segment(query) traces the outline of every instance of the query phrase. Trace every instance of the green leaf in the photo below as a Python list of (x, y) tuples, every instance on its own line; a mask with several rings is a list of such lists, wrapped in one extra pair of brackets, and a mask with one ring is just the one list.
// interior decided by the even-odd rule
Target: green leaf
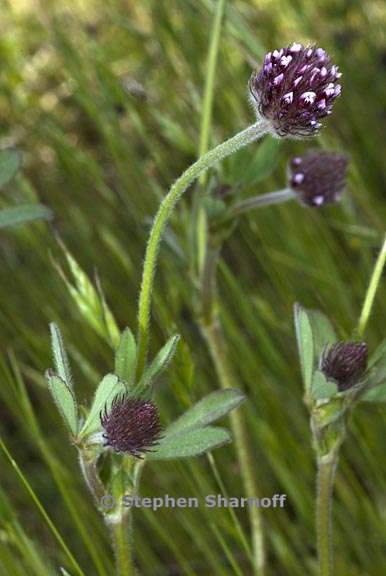
[(158, 446), (146, 455), (146, 459), (153, 460), (164, 460), (191, 457), (201, 455), (227, 443), (231, 442), (231, 436), (229, 432), (221, 427), (210, 427), (188, 430), (180, 434), (166, 435), (162, 438)]
[(368, 363), (368, 369), (366, 375), (366, 385), (370, 389), (361, 396), (361, 401), (374, 402), (382, 402), (386, 400), (386, 338), (379, 345), (371, 356)]
[(256, 151), (252, 158), (247, 165), (244, 164), (239, 172), (239, 180), (238, 182), (245, 186), (253, 186), (265, 179), (273, 172), (278, 162), (281, 143), (279, 139), (272, 137), (267, 137), (256, 147)]
[(50, 326), (52, 349), (54, 358), (55, 368), (58, 375), (73, 392), (73, 383), (71, 371), (69, 362), (67, 354), (65, 349), (63, 339), (59, 327), (55, 323), (51, 323)]
[(244, 394), (239, 390), (235, 389), (226, 389), (213, 392), (202, 399), (187, 411), (168, 427), (166, 432), (168, 436), (178, 434), (187, 430), (202, 428), (224, 416), (243, 402), (246, 398)]
[(206, 210), (207, 215), (210, 219), (214, 219), (218, 218), (224, 214), (225, 214), (227, 208), (225, 203), (221, 200), (217, 198), (213, 198), (211, 195), (204, 200), (203, 204)]
[(195, 366), (190, 349), (185, 341), (180, 341), (173, 362), (173, 370), (171, 374), (170, 382), (172, 386), (173, 394), (186, 409), (191, 406), (191, 391), (194, 384), (194, 376)]
[(113, 400), (116, 395), (125, 393), (127, 390), (123, 382), (114, 374), (107, 374), (100, 383), (96, 391), (94, 399), (88, 416), (80, 432), (79, 436), (82, 437), (89, 435), (96, 431), (100, 428), (100, 415), (104, 408), (109, 409)]
[(4, 149), (0, 151), (0, 188), (13, 178), (16, 173), (20, 167), (22, 162), (22, 156), (20, 152), (16, 150), (12, 149)]
[(153, 361), (145, 371), (140, 381), (135, 390), (135, 394), (139, 396), (141, 395), (149, 389), (152, 383), (166, 368), (168, 364), (174, 356), (180, 336), (178, 335), (172, 336), (158, 353)]
[(122, 380), (129, 384), (131, 384), (135, 375), (136, 361), (136, 344), (135, 339), (130, 329), (127, 327), (122, 333), (115, 357), (115, 374)]
[(310, 321), (306, 310), (298, 304), (295, 304), (294, 309), (294, 314), (296, 335), (301, 367), (304, 386), (306, 391), (310, 389), (312, 380), (314, 360), (314, 353), (313, 336)]
[(112, 343), (113, 347), (117, 347), (120, 340), (120, 332), (114, 317), (110, 310), (108, 306), (98, 274), (95, 272), (96, 285), (98, 294), (100, 299), (102, 310), (102, 318), (106, 333), (108, 341)]
[[(371, 355), (368, 362), (368, 367), (369, 369), (373, 367), (383, 360), (384, 359), (386, 359), (386, 337), (378, 346), (374, 352)], [(386, 377), (386, 372), (385, 375)]]
[(361, 401), (372, 402), (382, 402), (386, 401), (386, 338), (380, 344), (371, 356), (368, 363), (368, 371), (366, 375), (366, 384), (370, 389), (361, 396)]
[(6, 208), (0, 211), (0, 229), (2, 228), (19, 225), (36, 220), (51, 220), (53, 216), (52, 210), (40, 204), (27, 204), (8, 208)]
[(63, 418), (70, 430), (73, 436), (77, 436), (78, 426), (78, 418), (76, 401), (72, 391), (63, 379), (49, 371), (46, 374), (49, 389), (58, 408)]
[(361, 398), (362, 401), (371, 402), (385, 402), (386, 400), (386, 382), (385, 382), (373, 388), (370, 388)]
[(318, 362), (319, 358), (325, 347), (338, 341), (338, 339), (335, 330), (330, 321), (323, 313), (318, 310), (307, 310), (308, 317), (310, 322), (313, 336), (314, 354), (315, 361)]
[(63, 243), (59, 241), (66, 258), (75, 282), (75, 286), (70, 282), (61, 268), (58, 265), (58, 270), (69, 292), (82, 315), (95, 331), (98, 334), (114, 347), (118, 346), (120, 339), (120, 332), (115, 320), (103, 297), (98, 292), (85, 273), (72, 255), (66, 248)]
[(327, 399), (335, 395), (338, 391), (337, 385), (333, 382), (327, 380), (323, 372), (317, 370), (314, 372), (312, 382), (312, 396), (316, 399)]

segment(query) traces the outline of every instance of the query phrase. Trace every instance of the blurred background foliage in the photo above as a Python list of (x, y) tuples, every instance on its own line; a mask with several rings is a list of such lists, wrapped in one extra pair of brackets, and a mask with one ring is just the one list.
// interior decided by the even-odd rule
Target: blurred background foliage
[[(86, 575), (110, 575), (114, 569), (109, 537), (79, 476), (76, 457), (49, 397), (42, 375), (51, 362), (48, 323), (55, 320), (63, 331), (74, 368), (78, 397), (88, 399), (100, 377), (112, 368), (113, 352), (91, 324), (85, 322), (57, 270), (57, 263), (66, 269), (65, 259), (56, 239), (57, 234), (92, 281), (96, 271), (107, 301), (121, 329), (129, 324), (135, 330), (136, 304), (145, 244), (151, 218), (170, 184), (197, 156), (208, 50), (216, 1), (210, 0), (51, 0), (0, 0), (0, 147), (17, 147), (24, 154), (23, 169), (0, 193), (0, 207), (38, 201), (52, 208), (56, 217), (51, 225), (39, 223), (0, 232), (0, 434), (57, 528)], [(248, 418), (261, 494), (287, 493), (287, 508), (264, 510), (271, 574), (316, 574), (313, 503), (315, 472), (291, 321), (294, 301), (324, 310), (345, 338), (356, 324), (368, 279), (384, 231), (386, 222), (384, 145), (386, 86), (385, 4), (377, 0), (227, 0), (216, 71), (211, 144), (215, 144), (254, 121), (246, 99), (249, 74), (267, 50), (295, 41), (316, 42), (328, 50), (344, 72), (344, 92), (318, 141), (289, 141), (267, 144), (258, 157), (258, 144), (243, 151), (213, 172), (208, 182), (231, 185), (231, 192), (247, 196), (284, 187), (287, 159), (313, 145), (345, 150), (352, 156), (349, 190), (341, 205), (318, 211), (291, 204), (266, 209), (242, 218), (235, 234), (226, 242), (220, 272), (221, 314), (242, 389), (248, 394)], [(384, 575), (386, 551), (386, 468), (385, 461), (386, 407), (363, 404), (351, 425), (351, 437), (344, 447), (337, 479), (334, 515), (337, 575)], [(192, 197), (198, 187), (181, 203), (166, 236), (157, 275), (152, 342), (153, 352), (176, 330), (184, 340), (159, 392), (162, 419), (167, 422), (204, 393), (217, 388), (214, 371), (195, 319), (195, 289), (191, 273), (194, 251), (190, 231)], [(149, 576), (249, 574), (246, 510), (201, 509), (137, 511), (136, 548), (141, 572)], [(0, 482), (0, 575), (57, 575), (61, 565), (71, 574), (77, 573), (6, 457), (2, 454)], [(229, 495), (241, 496), (241, 484), (232, 445), (212, 453), (220, 475), (216, 478), (208, 459), (149, 465), (144, 476), (144, 494), (198, 496), (220, 492), (218, 479)], [(381, 285), (367, 335), (371, 349), (385, 336), (386, 284)], [(237, 183), (248, 165), (251, 176), (241, 190)], [(265, 180), (258, 177), (256, 165), (265, 167)]]

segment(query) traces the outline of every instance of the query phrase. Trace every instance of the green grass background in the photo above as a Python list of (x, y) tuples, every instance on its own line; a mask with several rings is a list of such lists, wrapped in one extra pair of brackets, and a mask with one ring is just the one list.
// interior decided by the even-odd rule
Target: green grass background
[[(48, 322), (55, 320), (63, 331), (73, 364), (79, 398), (87, 401), (100, 377), (113, 368), (112, 350), (79, 313), (51, 260), (65, 262), (54, 236), (55, 230), (91, 279), (96, 268), (108, 302), (121, 328), (135, 325), (136, 304), (145, 245), (151, 219), (172, 181), (197, 157), (208, 51), (216, 2), (209, 0), (51, 0), (0, 0), (0, 90), (1, 146), (15, 146), (24, 152), (24, 170), (1, 192), (0, 207), (38, 200), (53, 208), (56, 216), (52, 228), (40, 223), (0, 232), (0, 434), (86, 576), (113, 574), (113, 557), (108, 534), (80, 478), (75, 450), (70, 445), (41, 375), (51, 362)], [(341, 205), (316, 212), (294, 204), (268, 208), (244, 217), (224, 248), (220, 272), (221, 314), (241, 387), (248, 395), (247, 414), (261, 494), (287, 493), (287, 508), (264, 510), (270, 575), (316, 574), (314, 524), (314, 463), (299, 373), (292, 320), (293, 302), (320, 308), (330, 317), (342, 337), (347, 337), (357, 322), (366, 286), (386, 226), (385, 186), (385, 6), (379, 0), (227, 0), (219, 48), (210, 139), (213, 146), (254, 120), (247, 101), (247, 82), (254, 63), (260, 61), (265, 51), (295, 41), (314, 41), (326, 48), (343, 70), (344, 92), (318, 141), (285, 141), (273, 151), (275, 168), (264, 180), (241, 191), (244, 196), (283, 188), (287, 159), (315, 145), (346, 150), (351, 156), (349, 191)], [(336, 573), (345, 576), (383, 576), (386, 556), (386, 406), (363, 405), (356, 411), (337, 474), (334, 510)], [(195, 289), (190, 276), (192, 253), (189, 231), (193, 190), (180, 205), (165, 238), (157, 273), (152, 336), (152, 353), (176, 330), (184, 340), (158, 394), (164, 423), (218, 385), (208, 353), (195, 322)], [(136, 512), (136, 554), (142, 574), (149, 576), (250, 574), (250, 566), (237, 523), (247, 537), (246, 511), (213, 510), (203, 509)], [(73, 575), (75, 570), (14, 470), (2, 453), (0, 460), (0, 576), (58, 575), (60, 565)], [(200, 496), (221, 491), (207, 457), (180, 463), (155, 463), (145, 469), (143, 494)], [(241, 479), (232, 445), (212, 453), (222, 482), (229, 495), (242, 496)], [(385, 336), (386, 284), (382, 282), (366, 336), (371, 349)], [(237, 181), (238, 170), (256, 154), (257, 144), (213, 172), (218, 182)]]

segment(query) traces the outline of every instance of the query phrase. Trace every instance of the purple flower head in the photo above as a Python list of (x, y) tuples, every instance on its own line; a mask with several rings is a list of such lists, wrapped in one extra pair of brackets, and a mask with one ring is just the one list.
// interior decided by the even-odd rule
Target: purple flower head
[(103, 435), (105, 441), (105, 445), (111, 447), (114, 451), (127, 453), (140, 458), (142, 454), (148, 451), (158, 443), (162, 429), (157, 408), (152, 402), (139, 399), (131, 398), (126, 395), (118, 395), (114, 398), (109, 410), (105, 409), (101, 416), (101, 423), (104, 430)]
[(327, 378), (336, 381), (339, 391), (343, 391), (348, 389), (359, 382), (367, 367), (368, 351), (366, 342), (338, 342), (328, 347), (326, 347), (321, 356), (320, 363), (320, 367)]
[(341, 76), (337, 66), (332, 64), (326, 51), (321, 48), (294, 43), (290, 46), (268, 53), (265, 57), (263, 68), (259, 71), (253, 72), (249, 85), (253, 104), (259, 114), (271, 122), (273, 132), (280, 137), (291, 136), (309, 136), (314, 135), (319, 131), (321, 124), (320, 120), (331, 113), (334, 101), (340, 95), (341, 86), (337, 81)]
[(319, 207), (326, 204), (338, 202), (345, 187), (346, 181), (346, 172), (348, 163), (348, 159), (347, 155), (339, 153), (314, 150), (301, 157), (295, 157), (289, 165), (288, 170), (289, 187), (298, 193), (299, 197), (303, 204)]

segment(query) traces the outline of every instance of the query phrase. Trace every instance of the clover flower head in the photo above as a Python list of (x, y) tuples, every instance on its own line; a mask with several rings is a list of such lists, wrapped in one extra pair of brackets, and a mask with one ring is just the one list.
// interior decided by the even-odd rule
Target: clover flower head
[(105, 440), (105, 446), (111, 447), (114, 451), (126, 453), (139, 458), (158, 443), (162, 429), (160, 422), (158, 410), (153, 402), (132, 398), (124, 394), (120, 394), (114, 398), (109, 409), (105, 408), (104, 412), (101, 415), (101, 423), (104, 430), (103, 437)]
[(278, 136), (283, 137), (287, 136), (298, 137), (311, 136), (316, 134), (322, 126), (321, 120), (332, 113), (332, 109), (335, 99), (341, 94), (341, 85), (337, 82), (341, 75), (337, 66), (331, 63), (330, 57), (324, 49), (314, 46), (305, 46), (294, 42), (291, 46), (270, 52), (266, 55), (262, 69), (252, 73), (249, 86), (253, 104), (258, 114), (270, 121), (272, 132)]
[(368, 353), (367, 344), (364, 342), (338, 342), (326, 348), (321, 355), (320, 364), (320, 368), (327, 378), (334, 380), (337, 384), (339, 391), (344, 391), (350, 388), (359, 382), (367, 367)]
[(346, 184), (346, 174), (348, 162), (348, 158), (346, 154), (331, 152), (314, 150), (303, 156), (294, 158), (290, 163), (288, 169), (288, 173), (289, 187), (296, 191), (302, 203), (309, 206), (318, 207), (330, 203), (335, 203), (339, 201)]

